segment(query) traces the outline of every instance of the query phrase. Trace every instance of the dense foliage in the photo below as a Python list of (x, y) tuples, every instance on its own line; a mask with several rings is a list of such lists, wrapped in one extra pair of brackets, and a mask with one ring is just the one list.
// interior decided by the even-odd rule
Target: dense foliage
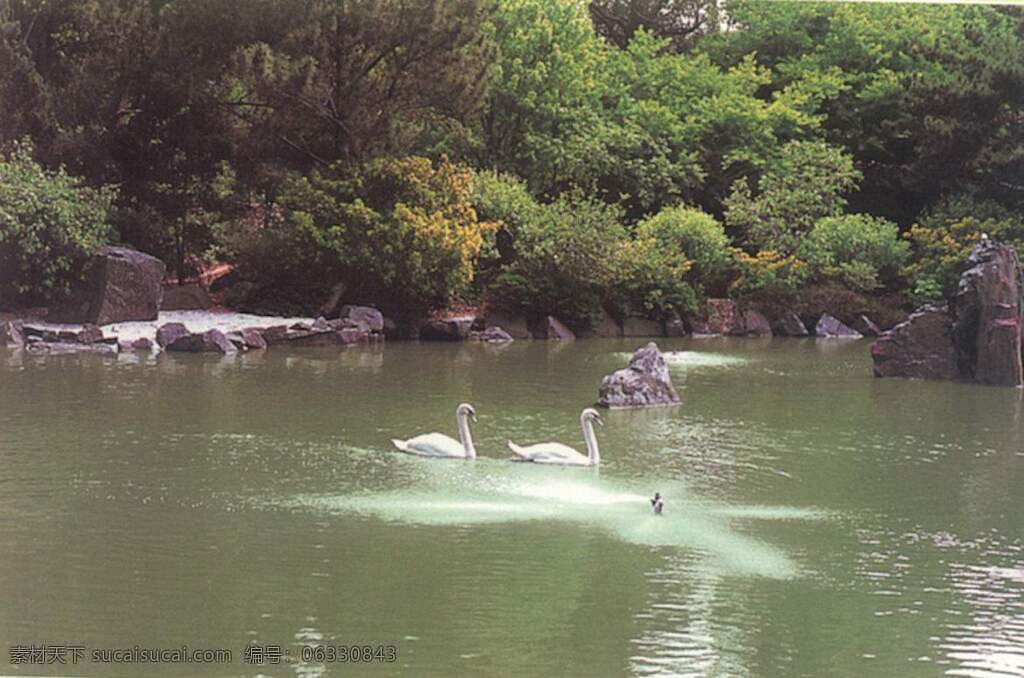
[(277, 278), (287, 286), (311, 279), (343, 284), (355, 299), (372, 299), (398, 312), (423, 311), (450, 302), (471, 283), (484, 240), (495, 224), (479, 221), (471, 203), (472, 173), (445, 160), (434, 163), (424, 158), (413, 157), (401, 159), (376, 159), (354, 167), (341, 163), (289, 179), (282, 188), (278, 203), (282, 209), (279, 217), (241, 229), (236, 236), (240, 262), (261, 280)]
[(16, 144), (9, 156), (0, 155), (0, 302), (7, 304), (52, 301), (67, 291), (85, 260), (98, 247), (106, 243), (111, 233), (107, 217), (116, 194), (107, 188), (94, 189), (84, 186), (82, 181), (61, 170), (46, 170), (33, 160), (31, 144)]
[[(0, 225), (8, 303), (59, 296), (80, 254), (113, 237), (165, 258), (174, 274), (186, 277), (211, 260), (230, 260), (259, 285), (289, 291), (294, 299), (315, 299), (339, 281), (354, 295), (411, 314), (458, 301), (506, 303), (533, 313), (554, 313), (583, 326), (602, 305), (614, 312), (662, 317), (694, 308), (701, 295), (791, 293), (810, 285), (931, 300), (949, 293), (962, 259), (981, 233), (1020, 244), (1024, 236), (1024, 12), (1020, 8), (735, 0), (350, 0), (187, 0), (58, 2), (11, 0), (0, 7), (0, 150), (6, 154), (3, 196), (61, 194), (44, 220), (6, 219)], [(45, 247), (28, 238), (17, 256), (9, 249), (30, 227), (46, 233)], [(30, 137), (33, 154), (14, 143)]]

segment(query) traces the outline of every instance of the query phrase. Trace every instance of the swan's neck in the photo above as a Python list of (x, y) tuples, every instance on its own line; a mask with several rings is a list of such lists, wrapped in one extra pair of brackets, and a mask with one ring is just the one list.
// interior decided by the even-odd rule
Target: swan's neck
[(588, 452), (588, 460), (590, 465), (597, 465), (600, 460), (599, 450), (594, 428), (593, 420), (583, 418), (582, 423), (583, 432)]
[(472, 459), (477, 457), (471, 434), (467, 413), (459, 413), (457, 420), (458, 430), (460, 441), (465, 450), (466, 458)]

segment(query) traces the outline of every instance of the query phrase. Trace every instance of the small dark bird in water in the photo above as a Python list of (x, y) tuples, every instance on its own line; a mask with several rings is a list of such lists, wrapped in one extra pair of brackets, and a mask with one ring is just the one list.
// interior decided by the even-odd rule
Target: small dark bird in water
[(660, 493), (656, 492), (654, 497), (650, 501), (654, 511), (655, 515), (661, 515), (664, 507), (664, 503), (661, 497)]

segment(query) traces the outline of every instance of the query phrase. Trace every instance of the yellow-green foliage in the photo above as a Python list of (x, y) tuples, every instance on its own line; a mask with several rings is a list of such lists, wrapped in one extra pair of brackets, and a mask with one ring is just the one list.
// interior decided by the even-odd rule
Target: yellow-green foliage
[(959, 273), (971, 249), (980, 239), (983, 233), (996, 240), (1016, 246), (1018, 253), (1024, 253), (1024, 225), (1018, 216), (991, 202), (975, 200), (967, 196), (957, 196), (945, 200), (920, 218), (904, 236), (910, 241), (913, 254), (911, 263), (903, 270), (911, 285), (911, 290), (916, 302), (939, 300), (952, 294), (955, 290)]
[(754, 257), (739, 249), (734, 249), (738, 276), (730, 286), (730, 294), (734, 296), (744, 296), (760, 292), (778, 293), (794, 291), (807, 278), (807, 263), (793, 255), (783, 256), (772, 250), (761, 250)]
[(613, 288), (617, 305), (633, 312), (660, 319), (673, 311), (680, 313), (690, 312), (696, 310), (696, 297), (693, 287), (685, 280), (693, 264), (680, 250), (666, 247), (653, 236), (639, 234), (635, 239), (622, 241), (616, 254), (616, 279)]
[(497, 228), (494, 222), (480, 221), (470, 201), (473, 185), (473, 173), (444, 159), (434, 162), (424, 158), (379, 159), (354, 168), (337, 164), (327, 171), (292, 179), (285, 188), (280, 201), (286, 213), (281, 227), (292, 232), (284, 239), (292, 267), (298, 274), (345, 282), (354, 295), (367, 297), (411, 311), (451, 302), (473, 279), (475, 264), (483, 247), (485, 234)]

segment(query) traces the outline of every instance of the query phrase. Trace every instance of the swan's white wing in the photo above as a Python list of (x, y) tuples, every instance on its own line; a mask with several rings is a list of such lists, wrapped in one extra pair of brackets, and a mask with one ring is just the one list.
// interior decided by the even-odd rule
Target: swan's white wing
[(458, 441), (446, 435), (437, 432), (420, 435), (405, 441), (392, 439), (398, 449), (406, 453), (430, 457), (460, 457), (464, 458), (466, 454), (464, 446)]
[(519, 457), (518, 461), (527, 461), (536, 463), (582, 465), (589, 465), (588, 457), (566, 445), (552, 442), (542, 443), (524, 447), (515, 444), (509, 441), (509, 448)]

